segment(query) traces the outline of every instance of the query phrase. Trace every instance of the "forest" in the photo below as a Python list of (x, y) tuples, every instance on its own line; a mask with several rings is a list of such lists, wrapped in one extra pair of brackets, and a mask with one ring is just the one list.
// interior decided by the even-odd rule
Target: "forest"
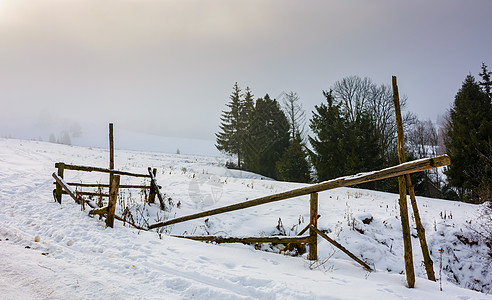
[[(283, 93), (279, 99), (272, 99), (268, 94), (256, 100), (250, 86), (242, 90), (236, 81), (225, 109), (222, 113), (219, 130), (216, 134), (216, 145), (217, 149), (235, 158), (227, 163), (227, 167), (250, 171), (277, 180), (297, 182), (319, 182), (342, 176), (389, 167), (398, 163), (396, 144), (397, 136), (392, 86), (376, 83), (368, 77), (350, 76), (336, 81), (329, 89), (321, 91), (324, 101), (315, 107), (308, 121), (299, 95), (292, 91)], [(492, 112), (491, 73), (483, 62), (478, 81), (471, 73), (465, 77), (461, 87), (457, 92), (451, 108), (443, 108), (441, 120), (436, 125), (430, 120), (421, 120), (413, 113), (405, 110), (408, 98), (401, 99), (407, 160), (411, 160), (444, 154), (450, 155), (452, 164), (442, 172), (436, 169), (414, 174), (412, 180), (417, 195), (475, 203), (482, 203), (492, 200)], [(391, 192), (398, 192), (397, 181), (389, 179), (359, 186), (370, 189)]]

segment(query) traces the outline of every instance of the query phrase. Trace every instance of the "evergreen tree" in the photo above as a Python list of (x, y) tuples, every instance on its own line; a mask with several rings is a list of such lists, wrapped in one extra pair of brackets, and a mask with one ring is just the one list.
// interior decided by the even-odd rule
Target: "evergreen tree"
[(340, 106), (335, 103), (332, 91), (327, 92), (323, 91), (327, 104), (323, 103), (315, 107), (315, 111), (313, 111), (313, 116), (311, 120), (310, 127), (314, 134), (314, 137), (309, 136), (308, 138), (313, 150), (308, 152), (312, 163), (316, 171), (317, 180), (322, 181), (342, 176), (344, 172), (345, 160), (344, 138), (345, 130), (344, 121), (340, 112)]
[(450, 185), (457, 189), (458, 195), (461, 200), (475, 202), (479, 203), (487, 200), (486, 197), (490, 197), (491, 191), (492, 165), (492, 112), (491, 101), (483, 90), (482, 91), (472, 75), (468, 75), (463, 83), (461, 88), (456, 95), (450, 116), (451, 117), (446, 146), (452, 163), (445, 172), (448, 177)]
[(248, 135), (248, 150), (245, 154), (245, 161), (246, 169), (256, 173), (261, 174), (276, 179), (277, 177), (276, 163), (281, 157), (286, 149), (289, 145), (289, 124), (287, 118), (281, 109), (277, 101), (270, 98), (268, 94), (263, 98), (257, 99), (254, 111), (254, 116), (250, 125)]
[(241, 113), (242, 117), (243, 125), (246, 129), (247, 130), (250, 125), (251, 124), (254, 117), (254, 107), (255, 103), (254, 100), (254, 96), (250, 88), (246, 87), (244, 95), (243, 105), (242, 106)]
[(289, 146), (284, 153), (281, 158), (277, 163), (277, 169), (280, 180), (295, 182), (310, 182), (310, 170), (309, 163), (306, 158), (307, 155), (304, 148), (300, 134), (298, 134), (295, 138), (291, 140)]
[[(316, 170), (317, 178), (321, 181), (338, 177), (376, 169), (381, 166), (381, 162), (378, 138), (374, 133), (374, 124), (369, 114), (364, 112), (357, 115), (350, 116), (343, 113), (340, 109), (340, 104), (334, 99), (331, 91), (323, 93), (329, 105), (323, 104), (316, 106), (310, 126), (315, 136), (308, 138), (314, 150), (310, 152), (311, 160)], [(373, 187), (374, 183), (366, 187)]]
[(374, 126), (370, 115), (364, 112), (352, 122), (346, 120), (346, 129), (347, 133), (345, 143), (345, 152), (347, 156), (347, 162), (344, 171), (346, 175), (375, 170), (382, 166), (382, 159), (379, 154), (380, 154), (378, 141), (378, 137), (375, 133)]
[(242, 127), (244, 131), (243, 141), (242, 146), (242, 151), (244, 160), (243, 169), (247, 169), (248, 162), (250, 158), (251, 153), (255, 151), (254, 147), (253, 149), (254, 143), (252, 135), (252, 126), (254, 122), (255, 114), (255, 105), (254, 96), (250, 88), (246, 87), (243, 100), (243, 106), (241, 111), (242, 121)]
[(221, 132), (216, 133), (216, 148), (220, 151), (233, 155), (237, 155), (237, 167), (241, 168), (242, 155), (244, 135), (244, 122), (241, 117), (241, 113), (243, 104), (241, 98), (241, 91), (236, 82), (233, 88), (233, 92), (230, 96), (230, 102), (226, 105), (230, 110), (222, 112), (220, 128)]
[(479, 85), (482, 86), (483, 90), (490, 100), (492, 99), (492, 83), (491, 78), (492, 72), (490, 71), (488, 71), (487, 66), (485, 63), (482, 63), (482, 68), (481, 66), (482, 72), (478, 74), (482, 77), (482, 81), (479, 82)]

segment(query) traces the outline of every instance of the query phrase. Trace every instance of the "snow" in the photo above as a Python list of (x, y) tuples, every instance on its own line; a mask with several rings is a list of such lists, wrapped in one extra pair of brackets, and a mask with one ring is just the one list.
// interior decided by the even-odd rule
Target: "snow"
[[(213, 234), (227, 236), (269, 236), (284, 232), (288, 235), (296, 235), (309, 221), (308, 195), (243, 210), (190, 221), (147, 232), (127, 227), (117, 220), (113, 229), (105, 227), (104, 219), (89, 216), (69, 196), (64, 196), (61, 205), (54, 202), (52, 193), (54, 162), (103, 167), (108, 166), (108, 150), (0, 138), (0, 298), (7, 299), (309, 299), (492, 299), (486, 292), (491, 287), (492, 277), (485, 259), (489, 249), (481, 243), (471, 245), (468, 241), (475, 241), (471, 228), (477, 222), (478, 206), (456, 202), (417, 197), (437, 277), (439, 277), (439, 249), (443, 248), (443, 291), (439, 291), (439, 283), (426, 280), (417, 238), (413, 238), (413, 255), (417, 277), (415, 289), (408, 289), (405, 282), (400, 222), (398, 218), (397, 195), (352, 188), (342, 188), (320, 193), (318, 227), (349, 250), (375, 268), (375, 272), (364, 271), (358, 264), (319, 237), (318, 244), (319, 261), (312, 263), (305, 254), (295, 257), (273, 253), (278, 247), (261, 246), (265, 251), (256, 250), (254, 246), (237, 244), (217, 245), (176, 238), (169, 235), (192, 235)], [(149, 166), (158, 168), (157, 178), (163, 193), (175, 203), (170, 212), (159, 212), (156, 206), (143, 205), (140, 190), (125, 191), (117, 209), (118, 215), (122, 213), (122, 204), (130, 207), (136, 222), (151, 224), (163, 219), (182, 216), (296, 188), (307, 185), (272, 181), (252, 173), (224, 169), (225, 158), (116, 150), (114, 168), (144, 174)], [(65, 180), (73, 182), (107, 182), (107, 174), (66, 171)], [(143, 181), (122, 176), (121, 184), (132, 183), (139, 184)], [(471, 290), (484, 288), (484, 294)], [(369, 223), (363, 221), (372, 218)]]

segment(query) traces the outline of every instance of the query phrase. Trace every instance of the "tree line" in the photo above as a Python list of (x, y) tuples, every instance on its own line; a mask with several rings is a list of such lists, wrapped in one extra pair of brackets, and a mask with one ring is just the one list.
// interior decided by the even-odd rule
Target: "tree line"
[(310, 182), (310, 168), (306, 158), (306, 153), (301, 138), (302, 129), (300, 123), (303, 112), (299, 105), (297, 96), (294, 92), (285, 96), (292, 101), (285, 101), (286, 109), (290, 105), (290, 110), (284, 111), (278, 101), (267, 94), (262, 98), (255, 99), (251, 90), (248, 86), (242, 94), (237, 82), (233, 88), (229, 103), (227, 104), (228, 110), (222, 112), (220, 130), (216, 135), (216, 146), (218, 150), (237, 156), (237, 163), (229, 162), (228, 167), (251, 171), (275, 179), (290, 181)]
[[(222, 113), (220, 129), (216, 136), (216, 146), (218, 150), (236, 156), (237, 161), (228, 163), (228, 167), (250, 171), (275, 179), (299, 182), (317, 182), (352, 174), (384, 168), (398, 163), (396, 140), (397, 136), (392, 89), (389, 85), (377, 84), (367, 77), (349, 76), (334, 83), (329, 90), (321, 91), (325, 101), (315, 107), (309, 122), (310, 134), (305, 131), (306, 117), (298, 95), (293, 92), (281, 94), (281, 103), (267, 94), (262, 98), (255, 99), (250, 87), (245, 87), (244, 94), (236, 82), (226, 108)], [(413, 175), (416, 194), (479, 203), (492, 199), (492, 116), (490, 71), (482, 64), (479, 83), (471, 74), (467, 76), (456, 96), (452, 108), (445, 112), (438, 128), (430, 121), (421, 121), (412, 112), (406, 112), (403, 117), (408, 160), (449, 153), (452, 163), (444, 172), (445, 176), (435, 169)], [(388, 179), (366, 184), (361, 187), (392, 192), (398, 192), (396, 179)], [(401, 104), (403, 111), (406, 106), (406, 98), (402, 97)]]

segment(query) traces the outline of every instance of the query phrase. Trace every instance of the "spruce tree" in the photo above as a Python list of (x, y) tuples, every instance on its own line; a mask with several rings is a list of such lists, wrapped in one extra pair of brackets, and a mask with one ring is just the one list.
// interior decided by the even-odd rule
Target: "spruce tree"
[(254, 107), (255, 103), (254, 100), (254, 96), (250, 88), (246, 87), (243, 100), (242, 103), (243, 103), (241, 111), (243, 126), (247, 129), (250, 125), (254, 117)]
[(241, 91), (236, 82), (233, 88), (233, 92), (230, 96), (230, 102), (226, 105), (230, 110), (222, 112), (220, 128), (221, 132), (216, 133), (216, 148), (220, 151), (233, 155), (237, 155), (237, 167), (241, 169), (242, 154), (244, 134), (244, 123), (241, 117), (242, 106), (243, 106), (241, 98)]
[(378, 141), (378, 137), (375, 133), (374, 126), (371, 117), (368, 113), (364, 112), (353, 121), (345, 120), (345, 129), (347, 133), (344, 142), (345, 145), (346, 163), (344, 172), (346, 175), (375, 170), (382, 166), (382, 159), (380, 156), (380, 150)]
[(249, 131), (248, 150), (245, 154), (245, 161), (246, 169), (250, 171), (276, 179), (277, 177), (276, 162), (279, 161), (285, 150), (289, 145), (289, 124), (287, 118), (281, 109), (277, 101), (270, 98), (268, 94), (263, 98), (257, 99), (254, 111), (254, 116)]
[(344, 121), (341, 115), (340, 106), (336, 103), (331, 91), (327, 92), (323, 91), (327, 104), (323, 103), (315, 107), (315, 111), (313, 111), (313, 116), (310, 122), (310, 127), (315, 137), (308, 136), (308, 138), (313, 150), (308, 152), (312, 163), (316, 171), (317, 180), (322, 181), (342, 176), (344, 172), (345, 160), (345, 149), (344, 140), (345, 130)]
[(305, 183), (310, 181), (310, 168), (309, 163), (306, 158), (307, 154), (304, 149), (305, 147), (302, 142), (300, 134), (297, 134), (297, 136), (289, 142), (291, 143), (277, 163), (277, 167), (278, 175), (280, 180), (295, 182), (303, 182)]
[(242, 143), (243, 170), (248, 168), (248, 166), (250, 153), (252, 153), (254, 145), (254, 141), (252, 139), (252, 126), (255, 116), (255, 107), (254, 96), (250, 88), (246, 87), (243, 99), (243, 103), (241, 111), (242, 128), (244, 133)]
[[(337, 103), (331, 92), (323, 92), (328, 104), (323, 104), (316, 106), (310, 126), (315, 136), (308, 137), (313, 149), (310, 153), (311, 160), (316, 171), (317, 176), (320, 181), (331, 179), (338, 177), (376, 169), (381, 166), (382, 160), (379, 154), (380, 150), (377, 136), (375, 135), (374, 124), (369, 113), (363, 112), (353, 118), (341, 111), (340, 107), (340, 103)], [(365, 187), (374, 187), (373, 183)]]
[(482, 91), (472, 75), (468, 75), (463, 83), (461, 88), (456, 95), (454, 103), (450, 113), (450, 127), (448, 133), (448, 139), (446, 145), (448, 153), (451, 159), (451, 164), (448, 168), (445, 173), (448, 177), (450, 185), (456, 189), (458, 196), (461, 200), (479, 203), (487, 200), (487, 194), (490, 198), (492, 171), (492, 112), (491, 101), (483, 90)]
[(483, 80), (479, 82), (479, 84), (483, 89), (483, 90), (490, 100), (492, 100), (492, 83), (491, 78), (492, 72), (487, 70), (487, 65), (483, 62), (481, 67), (482, 71), (482, 72), (478, 74), (480, 75), (482, 79)]

